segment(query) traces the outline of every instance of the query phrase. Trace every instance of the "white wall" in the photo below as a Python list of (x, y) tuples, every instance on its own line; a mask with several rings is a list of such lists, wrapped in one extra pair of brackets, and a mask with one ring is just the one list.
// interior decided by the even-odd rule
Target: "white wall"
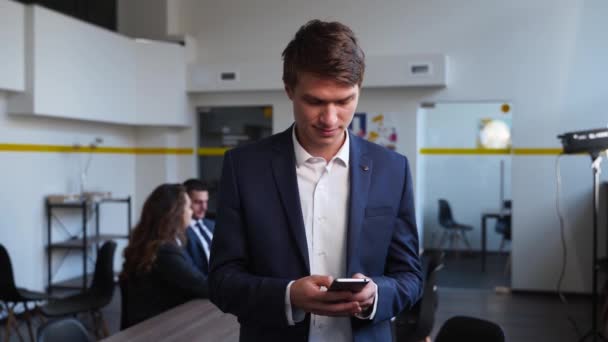
[(164, 126), (184, 126), (191, 122), (191, 114), (187, 109), (186, 76), (185, 49), (181, 46), (171, 43), (144, 40), (135, 42), (136, 67), (135, 76), (136, 81), (134, 89), (136, 94), (135, 122), (140, 124)]
[[(191, 148), (195, 145), (183, 129), (167, 128), (162, 125), (184, 126), (193, 118), (188, 110), (185, 89), (184, 48), (164, 43), (140, 43), (37, 6), (24, 6), (10, 1), (0, 0), (0, 100), (0, 144), (75, 145), (86, 146), (97, 137), (104, 139), (102, 147), (118, 147)], [(19, 152), (2, 148), (0, 152), (0, 209), (0, 242), (9, 250), (19, 286), (42, 290), (46, 284), (47, 269), (46, 258), (47, 230), (44, 200), (48, 194), (79, 193), (80, 172), (90, 156), (84, 153), (35, 152)], [(119, 197), (130, 195), (133, 200), (133, 225), (137, 222), (141, 204), (153, 188), (163, 182), (179, 182), (194, 175), (194, 156), (173, 154), (95, 153), (92, 157), (85, 190), (109, 191)], [(126, 234), (126, 206), (117, 204), (103, 204), (101, 219), (102, 232)], [(80, 233), (81, 219), (75, 210), (54, 211), (62, 222), (53, 221), (53, 242)], [(62, 262), (63, 252), (55, 252), (53, 268), (54, 282), (81, 275), (81, 257), (75, 250)], [(122, 248), (127, 241), (120, 240), (114, 266), (118, 271), (122, 263)], [(158, 125), (158, 128), (93, 122), (85, 120)], [(8, 114), (9, 102), (15, 112), (29, 115)], [(109, 55), (99, 54), (105, 48), (113, 51)], [(89, 234), (94, 226), (93, 219), (89, 226)], [(40, 114), (56, 118), (30, 115)], [(62, 231), (62, 223), (68, 232)]]
[(25, 90), (25, 70), (24, 66), (25, 62), (24, 54), (25, 46), (25, 39), (24, 26), (25, 15), (24, 6), (15, 2), (6, 0), (0, 0), (0, 45), (5, 48), (0, 56), (0, 89), (19, 91)]
[[(309, 19), (316, 17), (343, 21), (354, 29), (368, 55), (395, 55), (413, 53), (445, 53), (450, 57), (447, 89), (426, 92), (403, 89), (363, 92), (360, 109), (372, 111), (402, 111), (412, 114), (404, 116), (400, 130), (411, 134), (403, 134), (399, 149), (415, 163), (416, 141), (416, 108), (422, 100), (442, 101), (507, 100), (518, 110), (513, 120), (514, 147), (558, 147), (557, 134), (564, 131), (605, 126), (608, 118), (601, 110), (607, 73), (608, 47), (602, 43), (608, 27), (602, 19), (608, 12), (608, 3), (601, 0), (578, 1), (554, 0), (495, 2), (476, 0), (456, 3), (448, 0), (414, 1), (386, 0), (379, 4), (361, 0), (289, 2), (270, 0), (251, 2), (239, 0), (183, 0), (188, 9), (182, 19), (188, 32), (197, 39), (199, 63), (231, 63), (273, 60), (280, 64), (280, 53), (299, 26)], [(513, 161), (514, 240), (513, 245), (513, 288), (553, 291), (560, 269), (559, 237), (554, 209), (553, 156), (516, 156)], [(248, 93), (201, 95), (194, 100), (203, 105), (221, 105), (264, 102), (275, 107), (275, 131), (286, 127), (291, 119), (289, 105), (281, 95)], [(564, 290), (581, 292), (590, 290), (590, 273), (588, 268), (589, 250), (588, 229), (570, 242), (572, 260), (569, 264)], [(566, 199), (576, 199), (590, 191), (588, 164), (583, 157), (579, 164), (570, 166), (573, 176), (565, 182), (580, 184), (580, 191), (569, 190), (564, 195)], [(577, 226), (586, 227), (589, 221), (584, 215), (577, 215)], [(537, 248), (541, 241), (546, 248)]]
[[(138, 154), (135, 158), (135, 170), (136, 178), (135, 185), (138, 196), (134, 203), (138, 213), (147, 197), (155, 187), (162, 183), (181, 183), (187, 179), (196, 175), (195, 163), (196, 159), (196, 155), (154, 154)], [(136, 135), (137, 147), (150, 147), (181, 148), (188, 147), (192, 148), (196, 146), (191, 129), (171, 129), (155, 127), (148, 127), (144, 128), (136, 128)]]
[[(11, 256), (18, 285), (41, 290), (46, 284), (46, 218), (44, 206), (45, 195), (59, 193), (79, 193), (79, 173), (89, 154), (71, 153), (14, 152), (0, 151), (0, 211), (0, 242), (6, 246)], [(6, 114), (7, 93), (0, 92), (0, 143), (57, 145), (88, 144), (96, 137), (103, 137), (105, 146), (135, 146), (135, 137), (132, 128), (113, 125), (85, 123), (71, 120), (13, 116)], [(135, 156), (128, 154), (94, 154), (87, 177), (89, 189), (109, 191), (118, 196), (135, 194)], [(125, 207), (104, 206), (101, 224), (104, 232), (117, 233), (126, 233)], [(59, 280), (77, 276), (81, 271), (81, 260), (74, 251), (74, 256), (69, 256), (54, 279)], [(66, 212), (58, 215), (72, 234), (80, 230), (79, 218)], [(66, 238), (58, 223), (54, 222), (53, 237)], [(58, 267), (62, 254), (56, 253), (54, 267)], [(116, 255), (116, 265), (120, 265), (120, 256)]]
[[(84, 153), (0, 152), (0, 203), (0, 243), (6, 246), (12, 259), (18, 286), (42, 290), (46, 284), (47, 267), (45, 250), (47, 234), (44, 198), (49, 194), (79, 193), (80, 170), (85, 164), (89, 155)], [(195, 147), (189, 129), (142, 127), (123, 126), (63, 119), (13, 115), (7, 114), (6, 107), (7, 97), (15, 95), (0, 92), (0, 143), (55, 145), (87, 145), (97, 137), (105, 139), (101, 146), (174, 148)], [(155, 187), (164, 182), (180, 182), (195, 175), (194, 156), (169, 154), (117, 154), (95, 153), (92, 158), (87, 179), (88, 190), (111, 191), (116, 196), (132, 195), (133, 209), (132, 224), (136, 224), (144, 200)], [(106, 204), (102, 206), (101, 226), (103, 232), (122, 234), (126, 232), (126, 206), (115, 204)], [(81, 260), (79, 252), (72, 252), (56, 274), (55, 282), (81, 275)], [(64, 211), (55, 211), (70, 233), (77, 233), (81, 226), (80, 216)], [(58, 221), (53, 221), (53, 240), (61, 240), (67, 238)], [(115, 259), (115, 269), (119, 270), (122, 264), (122, 249), (127, 242), (120, 239)], [(54, 258), (54, 273), (59, 268), (62, 252), (57, 252)], [(89, 262), (90, 271), (94, 265)], [(93, 229), (94, 220), (89, 227)]]

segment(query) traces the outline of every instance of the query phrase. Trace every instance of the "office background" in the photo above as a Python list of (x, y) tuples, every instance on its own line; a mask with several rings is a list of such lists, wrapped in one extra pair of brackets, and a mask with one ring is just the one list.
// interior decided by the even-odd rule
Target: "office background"
[[(559, 149), (558, 134), (579, 129), (605, 127), (608, 122), (605, 106), (608, 47), (604, 42), (608, 26), (604, 19), (608, 4), (603, 0), (579, 1), (552, 0), (497, 2), (471, 1), (455, 3), (445, 0), (419, 2), (387, 0), (379, 4), (361, 0), (309, 1), (305, 2), (270, 0), (252, 2), (229, 0), (220, 2), (208, 0), (118, 2), (118, 30), (127, 35), (159, 39), (171, 37), (187, 42), (184, 47), (161, 58), (166, 67), (183, 72), (183, 86), (154, 88), (162, 77), (160, 72), (148, 84), (147, 94), (116, 95), (113, 103), (94, 102), (95, 94), (115, 91), (119, 83), (111, 82), (91, 93), (73, 85), (86, 84), (84, 75), (98, 79), (118, 77), (134, 68), (127, 52), (122, 60), (114, 54), (84, 61), (73, 67), (59, 54), (33, 61), (46, 68), (33, 75), (26, 68), (32, 59), (25, 6), (6, 0), (0, 0), (0, 10), (0, 143), (3, 149), (0, 153), (0, 241), (8, 246), (16, 271), (17, 284), (34, 289), (43, 289), (46, 275), (44, 197), (51, 193), (78, 192), (80, 167), (86, 162), (86, 153), (22, 151), (16, 145), (59, 146), (86, 145), (97, 137), (103, 137), (103, 146), (125, 148), (119, 153), (95, 153), (86, 182), (93, 189), (134, 196), (134, 218), (147, 194), (160, 182), (178, 182), (196, 174), (196, 108), (219, 106), (273, 106), (273, 132), (283, 131), (292, 121), (291, 105), (281, 89), (280, 52), (300, 24), (312, 18), (342, 21), (354, 28), (368, 56), (409, 56), (419, 54), (447, 55), (447, 85), (443, 87), (380, 86), (363, 89), (359, 110), (370, 112), (400, 112), (398, 152), (409, 156), (417, 187), (420, 143), (417, 134), (419, 106), (424, 102), (509, 102), (513, 108), (512, 126), (514, 151), (511, 162), (511, 195), (513, 202), (512, 289), (554, 291), (561, 265), (561, 248), (555, 204), (555, 149)], [(561, 200), (568, 219), (566, 236), (570, 254), (563, 289), (570, 292), (589, 292), (591, 287), (591, 175), (588, 156), (567, 156), (561, 166), (564, 187)], [(194, 91), (200, 68), (218, 64), (240, 72), (241, 81), (259, 85), (259, 89)], [(16, 101), (34, 80), (37, 76), (42, 85), (34, 95), (42, 99), (29, 113), (10, 113)], [(57, 37), (56, 46), (70, 46), (83, 50), (98, 46), (100, 39), (77, 38), (77, 32), (71, 30), (69, 43)], [(77, 276), (81, 270), (79, 257), (68, 257), (56, 276), (58, 280)], [(112, 212), (115, 208), (103, 213), (102, 224), (123, 231), (122, 216)], [(83, 30), (115, 43), (109, 32), (91, 26)], [(45, 24), (52, 28), (74, 24), (51, 15)], [(154, 99), (170, 107), (152, 107), (144, 99)], [(132, 120), (115, 113), (125, 110), (135, 115)], [(74, 72), (44, 74), (48, 70), (70, 70)], [(137, 76), (134, 84), (148, 78), (148, 74)], [(55, 51), (51, 45), (37, 51)], [(448, 174), (456, 181), (459, 176), (455, 171)], [(533, 154), (517, 152), (537, 148)], [(155, 148), (154, 154), (141, 148)], [(41, 107), (40, 115), (30, 115)], [(101, 113), (92, 118), (90, 112)]]

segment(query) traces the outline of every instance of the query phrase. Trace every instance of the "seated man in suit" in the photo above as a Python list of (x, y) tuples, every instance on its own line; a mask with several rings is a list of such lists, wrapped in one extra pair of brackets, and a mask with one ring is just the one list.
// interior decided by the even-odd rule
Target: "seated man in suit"
[[(213, 238), (215, 221), (205, 218), (208, 207), (209, 193), (207, 185), (203, 182), (197, 179), (189, 179), (183, 183), (191, 200), (192, 220), (186, 231), (187, 241), (186, 250), (195, 266), (206, 276), (208, 275), (208, 268), (211, 243)], [(205, 288), (207, 286), (205, 278)]]
[[(412, 178), (406, 157), (349, 133), (347, 128), (352, 120), (357, 106), (365, 65), (363, 53), (351, 29), (341, 23), (313, 20), (302, 27), (283, 52), (283, 79), (287, 96), (292, 101), (295, 124), (284, 131), (261, 141), (229, 150), (225, 155), (220, 187), (217, 223), (212, 250), (209, 278), (210, 299), (222, 310), (237, 315), (240, 325), (240, 341), (329, 341), (336, 342), (391, 341), (390, 318), (417, 302), (421, 293), (422, 274), (418, 252), (418, 240), (414, 210)], [(327, 291), (335, 277), (369, 278), (367, 285), (358, 291)]]

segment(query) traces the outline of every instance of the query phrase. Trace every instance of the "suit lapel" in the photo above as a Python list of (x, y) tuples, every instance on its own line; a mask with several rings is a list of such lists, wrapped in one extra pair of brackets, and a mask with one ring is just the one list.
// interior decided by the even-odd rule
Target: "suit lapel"
[(299, 254), (308, 272), (310, 271), (305, 229), (303, 220), (298, 188), (297, 177), (295, 169), (295, 156), (291, 134), (291, 128), (282, 133), (274, 146), (275, 152), (272, 161), (273, 176), (280, 194), (281, 200), (289, 222), (292, 236), (296, 243)]
[(347, 252), (347, 275), (350, 276), (353, 270), (358, 269), (356, 262), (356, 249), (358, 245), (359, 236), (361, 231), (364, 214), (367, 203), (370, 183), (372, 172), (372, 160), (366, 156), (365, 147), (360, 139), (350, 134), (350, 141), (349, 173), (350, 177), (350, 201), (348, 231)]

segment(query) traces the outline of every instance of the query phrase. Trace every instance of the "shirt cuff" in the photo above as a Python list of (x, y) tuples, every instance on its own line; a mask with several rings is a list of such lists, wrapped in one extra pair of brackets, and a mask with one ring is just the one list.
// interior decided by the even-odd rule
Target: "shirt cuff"
[(371, 313), (369, 315), (357, 314), (353, 315), (357, 318), (363, 320), (372, 320), (374, 319), (377, 307), (378, 299), (378, 286), (374, 283), (375, 289), (374, 302)]
[(286, 314), (287, 322), (289, 326), (293, 326), (297, 323), (302, 322), (305, 318), (305, 311), (292, 307), (290, 297), (290, 290), (291, 286), (295, 281), (290, 281), (286, 288), (285, 295), (285, 310)]

